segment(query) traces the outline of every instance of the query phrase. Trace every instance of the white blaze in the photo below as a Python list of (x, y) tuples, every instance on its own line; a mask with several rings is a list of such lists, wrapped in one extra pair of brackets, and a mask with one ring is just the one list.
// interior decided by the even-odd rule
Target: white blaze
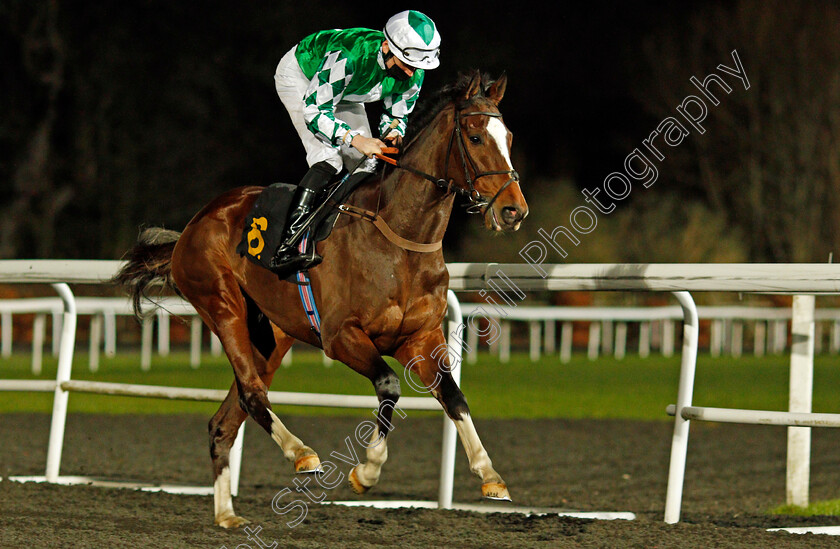
[(487, 125), (487, 131), (496, 143), (502, 156), (504, 157), (507, 162), (509, 168), (513, 170), (507, 143), (508, 131), (500, 119), (495, 117), (491, 117)]

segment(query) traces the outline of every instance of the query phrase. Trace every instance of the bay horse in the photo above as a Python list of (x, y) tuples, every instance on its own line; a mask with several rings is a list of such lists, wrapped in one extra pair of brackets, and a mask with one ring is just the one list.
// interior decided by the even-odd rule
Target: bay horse
[[(228, 395), (209, 423), (210, 447), (214, 476), (215, 524), (232, 529), (248, 522), (234, 512), (230, 489), (229, 452), (241, 423), (249, 416), (271, 435), (298, 473), (321, 471), (318, 454), (288, 430), (273, 412), (266, 394), (277, 369), (295, 339), (322, 348), (328, 357), (340, 361), (370, 380), (380, 403), (377, 424), (366, 450), (366, 461), (355, 466), (348, 477), (352, 488), (360, 494), (377, 484), (387, 453), (386, 439), (394, 407), (400, 396), (400, 379), (382, 356), (393, 356), (431, 392), (455, 424), (472, 472), (481, 478), (484, 498), (510, 500), (507, 486), (494, 468), (473, 424), (466, 399), (450, 374), (449, 356), (442, 324), (445, 315), (448, 274), (439, 244), (431, 251), (413, 251), (397, 244), (367, 219), (340, 215), (329, 238), (317, 244), (324, 261), (310, 271), (312, 290), (321, 313), (320, 338), (311, 330), (295, 286), (236, 253), (246, 218), (262, 187), (251, 186), (233, 189), (219, 196), (197, 213), (181, 233), (154, 228), (144, 230), (115, 281), (127, 287), (136, 307), (149, 284), (161, 282), (187, 298), (208, 327), (219, 337), (236, 376)], [(512, 136), (502, 120), (498, 107), (507, 86), (506, 75), (488, 83), (477, 70), (441, 90), (436, 106), (405, 146), (398, 166), (362, 184), (347, 201), (350, 205), (374, 211), (403, 242), (441, 243), (458, 193), (470, 199), (473, 211), (481, 214), (487, 230), (516, 231), (529, 211), (509, 156)]]

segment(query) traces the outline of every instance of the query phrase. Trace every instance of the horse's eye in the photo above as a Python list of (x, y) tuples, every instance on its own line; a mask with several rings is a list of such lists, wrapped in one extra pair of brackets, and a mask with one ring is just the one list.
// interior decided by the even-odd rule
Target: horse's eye
[(482, 142), (482, 140), (480, 136), (474, 135), (469, 137), (470, 142), (474, 144), (481, 144)]

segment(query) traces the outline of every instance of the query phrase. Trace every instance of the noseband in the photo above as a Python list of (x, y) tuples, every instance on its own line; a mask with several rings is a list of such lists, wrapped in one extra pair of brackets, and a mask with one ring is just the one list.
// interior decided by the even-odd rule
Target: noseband
[[(399, 168), (419, 176), (431, 182), (448, 193), (456, 193), (467, 198), (470, 203), (465, 210), (469, 213), (479, 213), (484, 215), (496, 200), (500, 194), (514, 182), (519, 180), (519, 175), (514, 169), (507, 170), (479, 172), (478, 168), (467, 149), (461, 125), (461, 118), (469, 116), (486, 116), (500, 118), (502, 113), (482, 111), (474, 111), (465, 113), (455, 113), (455, 124), (448, 143), (443, 178), (439, 178), (432, 175), (400, 163), (391, 158), (379, 156), (384, 160)], [(489, 200), (475, 188), (475, 183), (482, 177), (502, 174), (510, 176), (507, 182), (499, 188)], [(449, 164), (453, 147), (456, 142), (461, 153), (461, 161), (467, 188), (458, 187), (454, 186), (454, 181), (448, 177), (449, 171)], [(469, 168), (471, 168), (476, 177), (471, 178)]]

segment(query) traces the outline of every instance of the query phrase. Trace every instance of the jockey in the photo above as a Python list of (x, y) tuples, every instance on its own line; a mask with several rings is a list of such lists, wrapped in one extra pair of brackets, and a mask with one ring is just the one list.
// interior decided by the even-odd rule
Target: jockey
[[(406, 129), (406, 117), (414, 109), (424, 78), (424, 70), (438, 68), (440, 36), (433, 21), (418, 11), (408, 10), (391, 17), (382, 31), (359, 28), (327, 30), (309, 35), (284, 55), (276, 69), (275, 78), (276, 89), (304, 146), (309, 169), (300, 183), (294, 199), (284, 237), (284, 242), (301, 227), (308, 214), (313, 210), (319, 193), (342, 168), (353, 169), (365, 155), (367, 159), (347, 183), (354, 184), (375, 170), (377, 160), (372, 157), (387, 145), (383, 141), (400, 146)], [(272, 267), (287, 272), (317, 265), (322, 259), (316, 254), (302, 258), (295, 247), (287, 248), (280, 245), (272, 260)], [(383, 113), (378, 125), (379, 139), (373, 137), (363, 103), (383, 101)]]

